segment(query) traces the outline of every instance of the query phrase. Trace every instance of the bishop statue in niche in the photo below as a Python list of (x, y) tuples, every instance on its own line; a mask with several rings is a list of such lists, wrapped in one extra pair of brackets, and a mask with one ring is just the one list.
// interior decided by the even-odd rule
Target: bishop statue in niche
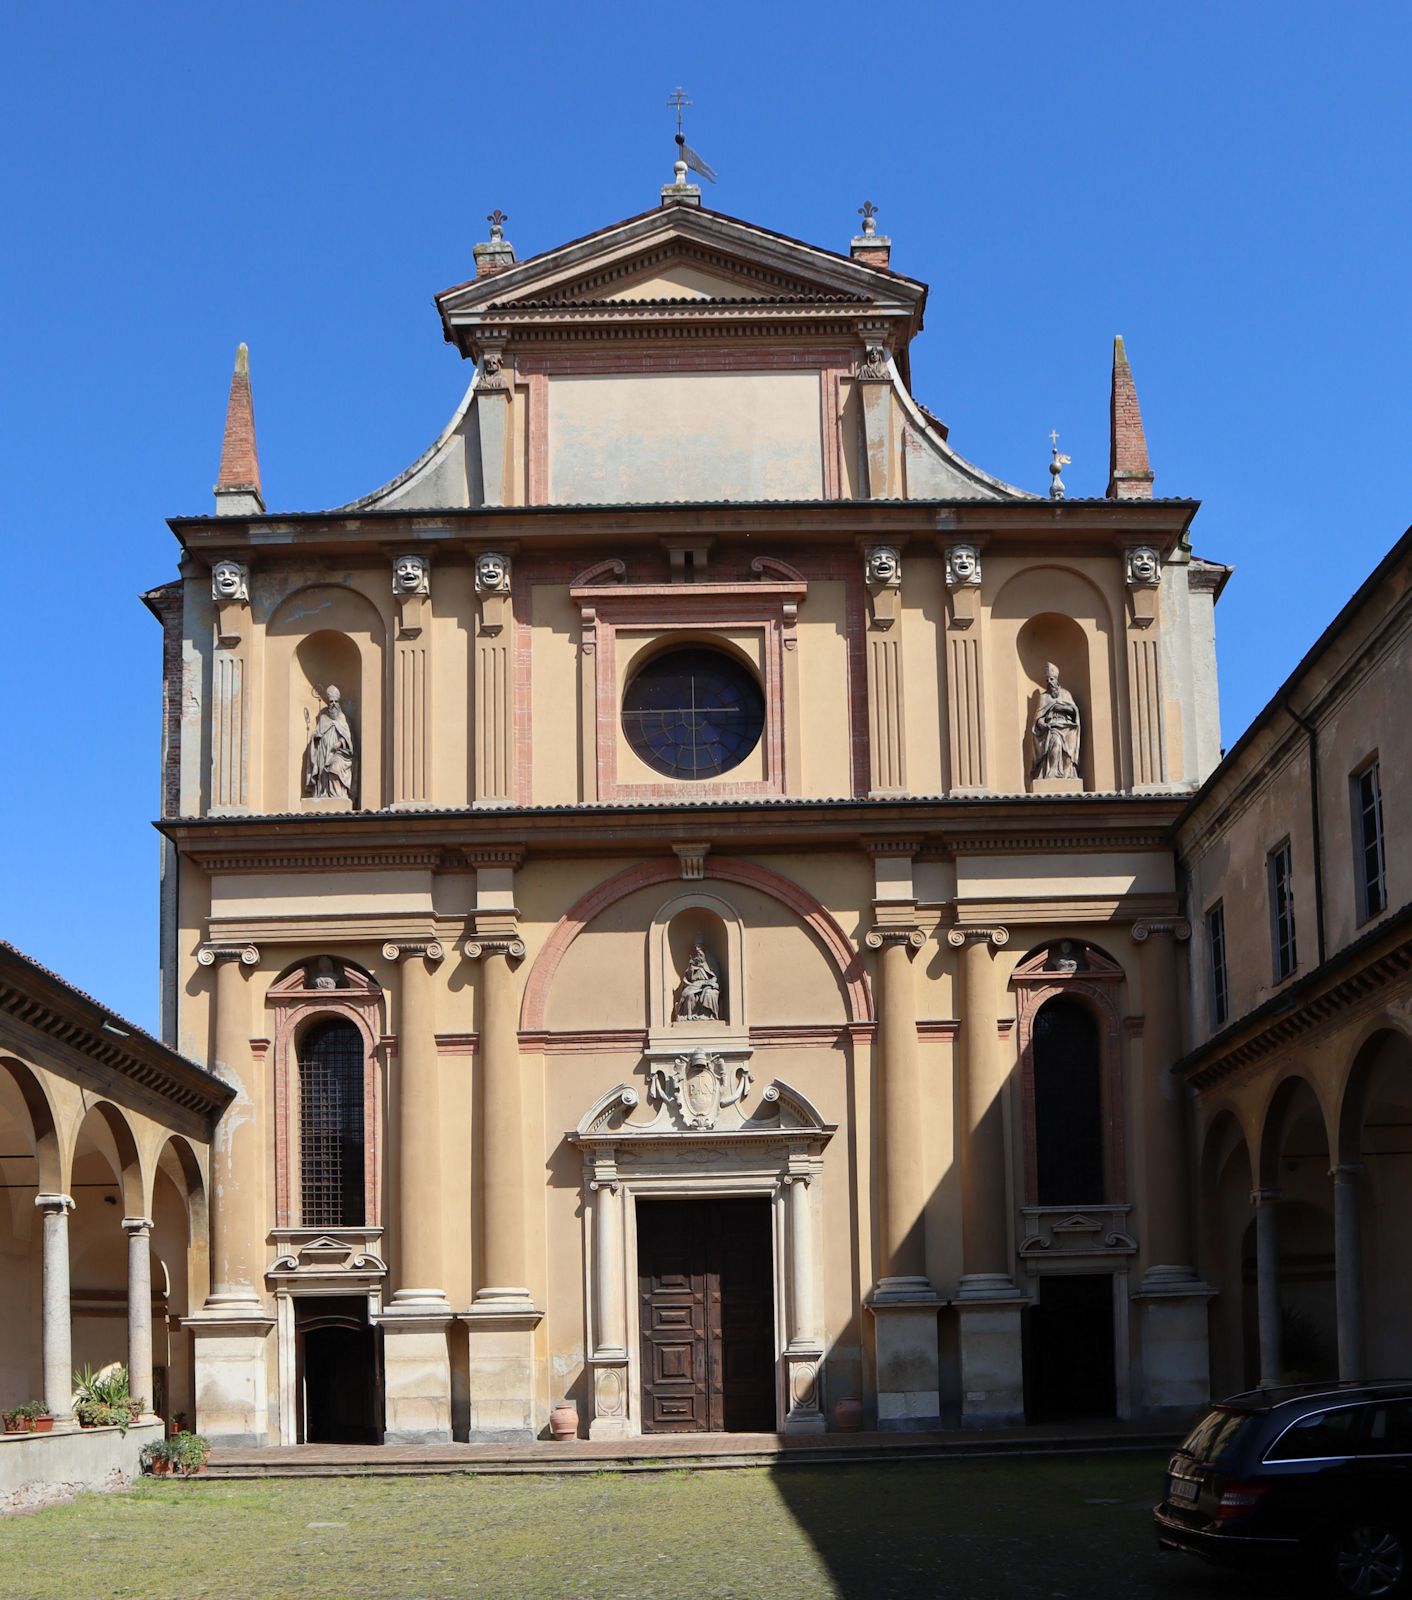
[(704, 950), (702, 942), (698, 938), (686, 967), (673, 1019), (683, 1021), (707, 1019), (720, 1020), (720, 983), (719, 978)]
[(332, 684), (320, 693), (324, 703), (311, 727), (309, 711), (305, 710), (306, 729), (308, 733), (305, 768), (305, 789), (315, 799), (334, 799), (352, 802), (355, 770), (355, 751), (353, 737), (338, 687)]
[(1041, 696), (1032, 732), (1034, 747), (1033, 779), (1079, 779), (1079, 760), (1081, 729), (1079, 710), (1070, 692), (1061, 685), (1057, 666), (1049, 662), (1046, 671), (1046, 686)]

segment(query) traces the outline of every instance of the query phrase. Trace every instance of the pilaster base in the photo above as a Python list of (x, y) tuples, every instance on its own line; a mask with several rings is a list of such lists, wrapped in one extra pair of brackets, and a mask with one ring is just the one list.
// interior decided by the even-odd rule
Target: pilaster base
[(383, 1332), (384, 1444), (438, 1444), (451, 1442), (451, 1383), (448, 1332), (453, 1317), (448, 1304), (428, 1293), (409, 1295), (405, 1301), (395, 1296), (391, 1307), (376, 1319)]
[(1004, 1274), (963, 1277), (954, 1305), (958, 1315), (961, 1388), (961, 1424), (963, 1428), (1003, 1427), (1024, 1422), (1024, 1398), (1021, 1313), (1027, 1301)]
[(823, 1346), (805, 1341), (792, 1341), (785, 1351), (787, 1409), (783, 1430), (787, 1434), (822, 1433), (826, 1427), (822, 1393), (823, 1361)]
[(274, 1317), (261, 1310), (240, 1315), (227, 1308), (209, 1310), (182, 1322), (192, 1335), (195, 1386), (196, 1430), (218, 1447), (264, 1447), (272, 1441), (269, 1408), (269, 1338), (276, 1325)]
[(943, 1302), (925, 1278), (883, 1278), (868, 1305), (875, 1321), (878, 1421), (879, 1431), (937, 1431), (941, 1428), (938, 1312)]
[(534, 1372), (534, 1331), (545, 1313), (533, 1305), (526, 1289), (489, 1289), (480, 1291), (470, 1309), (461, 1318), (469, 1330), (470, 1442), (523, 1443), (537, 1438)]
[(594, 1413), (589, 1424), (589, 1439), (619, 1439), (637, 1436), (637, 1430), (630, 1417), (629, 1394), (629, 1365), (626, 1350), (618, 1348), (601, 1350), (592, 1356), (589, 1363), (592, 1377)]
[(1149, 1270), (1132, 1299), (1137, 1312), (1142, 1378), (1139, 1406), (1145, 1416), (1186, 1415), (1209, 1401), (1209, 1334), (1208, 1303), (1217, 1291), (1195, 1278), (1190, 1269), (1158, 1266)]

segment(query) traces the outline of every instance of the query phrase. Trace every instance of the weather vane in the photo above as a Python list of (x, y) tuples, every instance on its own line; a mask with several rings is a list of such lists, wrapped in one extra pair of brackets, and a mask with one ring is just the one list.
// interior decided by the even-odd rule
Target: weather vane
[(1066, 492), (1061, 475), (1063, 467), (1072, 464), (1072, 457), (1060, 452), (1057, 443), (1059, 435), (1057, 430), (1051, 430), (1050, 436), (1052, 451), (1052, 458), (1049, 468), (1051, 479), (1050, 497), (1055, 500), (1063, 500)]
[(718, 176), (708, 163), (686, 143), (683, 128), (683, 109), (693, 104), (683, 87), (678, 85), (670, 94), (666, 103), (676, 111), (677, 130), (674, 138), (679, 154), (678, 158), (685, 168), (694, 171), (714, 184)]

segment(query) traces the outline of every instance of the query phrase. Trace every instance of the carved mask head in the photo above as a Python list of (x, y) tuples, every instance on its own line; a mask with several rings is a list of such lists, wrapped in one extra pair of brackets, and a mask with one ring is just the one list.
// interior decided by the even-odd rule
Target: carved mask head
[(1156, 551), (1149, 547), (1138, 547), (1130, 550), (1128, 554), (1128, 577), (1130, 582), (1141, 585), (1155, 584), (1159, 581), (1160, 571), (1160, 563)]
[(496, 551), (483, 551), (475, 559), (475, 587), (477, 594), (509, 593), (510, 588), (510, 562), (508, 557)]
[(981, 575), (980, 556), (976, 547), (964, 544), (949, 546), (946, 552), (946, 582), (953, 588), (980, 582)]
[(248, 568), (235, 560), (223, 559), (216, 562), (212, 568), (212, 598), (218, 602), (235, 600), (248, 601)]
[(867, 552), (866, 573), (869, 582), (881, 585), (890, 585), (900, 581), (900, 556), (895, 548), (884, 545), (876, 545)]
[(393, 588), (396, 595), (429, 594), (429, 563), (426, 557), (416, 554), (406, 554), (396, 557), (393, 566)]

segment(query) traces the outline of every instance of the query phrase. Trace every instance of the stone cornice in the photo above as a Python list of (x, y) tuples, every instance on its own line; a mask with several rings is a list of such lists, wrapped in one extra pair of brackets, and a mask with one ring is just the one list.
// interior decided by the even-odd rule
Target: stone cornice
[(1346, 1021), (1369, 1003), (1379, 1004), (1390, 988), (1412, 989), (1412, 905), (1407, 905), (1320, 966), (1189, 1053), (1171, 1069), (1198, 1090), (1206, 1090), (1239, 1070), (1261, 1063), (1292, 1040), (1307, 1042), (1311, 1034), (1329, 1023)]

